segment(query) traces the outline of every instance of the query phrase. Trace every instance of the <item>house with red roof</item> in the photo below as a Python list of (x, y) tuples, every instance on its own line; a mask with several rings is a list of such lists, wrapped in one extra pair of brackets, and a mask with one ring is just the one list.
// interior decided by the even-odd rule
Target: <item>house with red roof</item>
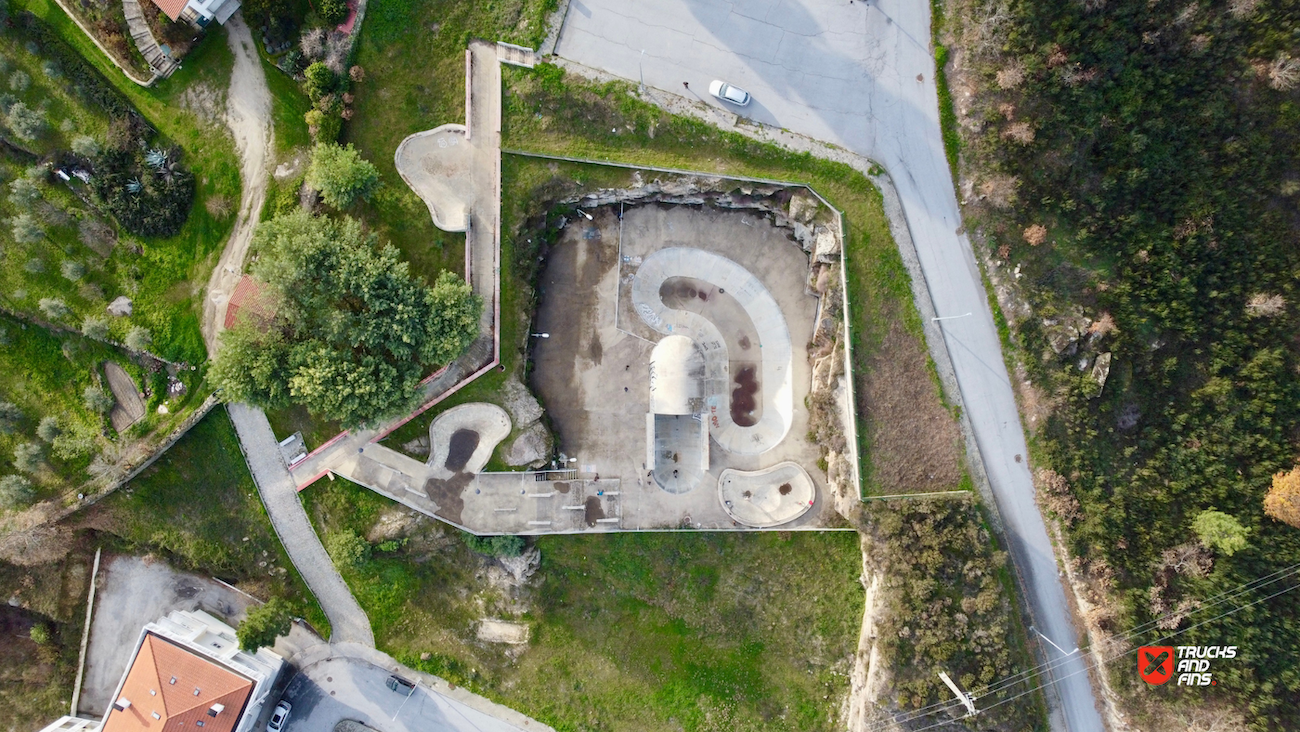
[(219, 24), (224, 24), (240, 7), (240, 0), (152, 0), (172, 21), (185, 22), (199, 28), (204, 28), (215, 20)]

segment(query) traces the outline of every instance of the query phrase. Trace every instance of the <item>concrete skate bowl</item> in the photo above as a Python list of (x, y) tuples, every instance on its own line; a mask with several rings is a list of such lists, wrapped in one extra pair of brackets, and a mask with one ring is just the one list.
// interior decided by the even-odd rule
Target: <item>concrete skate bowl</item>
[(436, 477), (447, 478), (457, 474), (472, 474), (481, 472), (490, 459), (496, 446), (510, 434), (512, 425), (508, 414), (499, 406), (486, 403), (470, 403), (451, 408), (434, 419), (430, 425), (430, 456), (427, 463)]
[(395, 167), (405, 182), (426, 204), (437, 227), (445, 231), (462, 232), (468, 229), (470, 212), (475, 202), (475, 188), (472, 176), (474, 151), (467, 138), (468, 132), (466, 126), (461, 124), (448, 124), (408, 136), (397, 148), (394, 159)]
[(656, 251), (643, 260), (631, 285), (631, 302), (636, 313), (651, 328), (666, 335), (683, 335), (692, 339), (704, 355), (706, 365), (702, 385), (705, 417), (713, 440), (725, 451), (739, 455), (758, 455), (778, 445), (787, 436), (793, 420), (792, 345), (783, 312), (762, 282), (739, 264), (722, 256), (694, 248), (674, 247)]
[(792, 462), (784, 462), (759, 471), (724, 470), (719, 477), (718, 493), (724, 509), (733, 520), (746, 526), (757, 528), (775, 527), (797, 519), (813, 506), (815, 499), (815, 486), (810, 476), (802, 467)]

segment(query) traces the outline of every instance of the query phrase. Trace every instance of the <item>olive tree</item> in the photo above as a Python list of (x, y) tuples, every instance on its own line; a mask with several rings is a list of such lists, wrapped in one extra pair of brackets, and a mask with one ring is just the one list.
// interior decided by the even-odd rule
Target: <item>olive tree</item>
[(322, 199), (329, 205), (338, 209), (346, 208), (358, 199), (368, 199), (379, 185), (379, 172), (373, 164), (361, 157), (360, 153), (350, 143), (345, 147), (332, 143), (321, 143), (314, 148), (306, 179), (308, 185), (321, 192)]

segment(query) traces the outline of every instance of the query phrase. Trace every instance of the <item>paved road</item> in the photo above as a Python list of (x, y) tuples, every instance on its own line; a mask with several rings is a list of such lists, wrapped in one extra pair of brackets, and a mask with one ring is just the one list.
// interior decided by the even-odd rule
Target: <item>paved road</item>
[(242, 449), (271, 521), (292, 562), (320, 604), (330, 622), (332, 630), (331, 641), (358, 643), (373, 647), (374, 640), (369, 620), (330, 560), (312, 526), (298, 496), (297, 487), (285, 466), (267, 418), (261, 410), (245, 404), (231, 403), (227, 407), (238, 434)]
[[(1047, 532), (1034, 501), (1025, 440), (995, 326), (968, 239), (962, 234), (960, 213), (944, 155), (938, 119), (933, 57), (929, 49), (929, 3), (918, 0), (879, 0), (853, 3), (812, 0), (648, 0), (634, 4), (615, 0), (572, 0), (555, 52), (567, 59), (674, 93), (706, 99), (709, 81), (719, 77), (753, 93), (753, 104), (729, 111), (834, 144), (881, 162), (895, 182), (931, 296), (940, 316), (971, 315), (942, 323), (961, 393), (993, 488), (1035, 624), (1057, 645), (1073, 650), (1077, 639)], [(1104, 729), (1080, 653), (1066, 659), (1047, 645), (1048, 659), (1064, 662), (1056, 674), (1060, 705), (1054, 704), (1053, 728), (1083, 732)]]

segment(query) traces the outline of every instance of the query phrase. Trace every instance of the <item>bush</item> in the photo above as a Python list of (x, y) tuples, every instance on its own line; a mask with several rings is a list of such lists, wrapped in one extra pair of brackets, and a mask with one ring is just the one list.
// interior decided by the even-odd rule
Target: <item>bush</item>
[(21, 93), (26, 91), (29, 88), (31, 80), (28, 74), (21, 70), (17, 70), (10, 75), (9, 82), (9, 86), (11, 90)]
[(16, 208), (26, 211), (35, 203), (41, 199), (42, 194), (39, 186), (30, 177), (20, 177), (11, 182), (9, 200)]
[(62, 434), (57, 417), (51, 416), (43, 417), (37, 428), (36, 433), (39, 438), (47, 443), (51, 443)]
[(336, 77), (333, 71), (322, 62), (317, 61), (309, 65), (304, 71), (304, 88), (313, 102), (317, 101), (323, 96), (333, 91), (336, 81)]
[(327, 552), (336, 565), (343, 567), (355, 567), (370, 558), (372, 547), (366, 540), (354, 531), (348, 530), (330, 534), (326, 539), (325, 546)]
[(89, 338), (100, 340), (108, 339), (109, 331), (109, 324), (106, 318), (95, 316), (88, 316), (83, 321), (81, 328), (82, 334)]
[(127, 347), (137, 351), (142, 351), (147, 349), (152, 343), (151, 335), (148, 329), (140, 326), (134, 326), (129, 330), (124, 342)]
[(63, 262), (61, 266), (61, 273), (64, 278), (73, 282), (80, 280), (86, 274), (86, 267), (80, 261), (68, 259)]
[(346, 20), (348, 13), (348, 6), (346, 0), (320, 0), (318, 10), (319, 14), (324, 22), (330, 25), (337, 25)]
[(31, 109), (22, 102), (17, 102), (9, 109), (6, 119), (8, 126), (17, 137), (24, 141), (32, 141), (39, 137), (45, 130), (47, 126), (45, 115), (39, 111)]
[(182, 165), (180, 148), (173, 148), (162, 155), (162, 165), (152, 164), (145, 159), (147, 152), (130, 146), (139, 142), (139, 137), (122, 141), (122, 145), (105, 150), (95, 161), (95, 175), (91, 184), (96, 194), (126, 231), (140, 236), (165, 237), (174, 235), (182, 228), (192, 206), (195, 190), (193, 175)]
[(0, 508), (11, 510), (28, 505), (34, 497), (34, 493), (31, 481), (24, 476), (11, 474), (0, 478)]
[(95, 414), (103, 415), (108, 413), (113, 407), (115, 403), (115, 399), (103, 389), (97, 386), (89, 386), (83, 392), (83, 403), (86, 409)]
[[(28, 213), (20, 213), (10, 221), (12, 234), (15, 241), (24, 244), (31, 244), (41, 241), (44, 237), (44, 230), (33, 216)], [(42, 262), (39, 271), (43, 271), (44, 267)], [(33, 272), (29, 267), (28, 271)]]
[(40, 445), (30, 442), (23, 442), (14, 447), (14, 465), (19, 471), (30, 474), (36, 472), (40, 467), (43, 461), (43, 450)]
[(263, 605), (249, 610), (246, 617), (237, 630), (237, 636), (241, 650), (251, 653), (262, 647), (272, 646), (277, 638), (288, 634), (292, 628), (293, 608), (289, 602), (279, 597), (273, 597)]
[(42, 622), (37, 622), (30, 628), (29, 635), (30, 639), (38, 645), (48, 645), (51, 641), (51, 637), (48, 626)]
[(479, 536), (462, 531), (462, 537), (467, 546), (473, 551), (493, 557), (516, 557), (522, 554), (526, 545), (525, 537), (514, 535), (490, 536)]
[(65, 317), (70, 313), (70, 309), (61, 299), (55, 298), (42, 298), (39, 302), (39, 308), (45, 316), (53, 320), (59, 320)]
[(23, 419), (23, 414), (20, 408), (11, 402), (4, 401), (0, 401), (0, 434), (9, 434), (15, 431), (19, 422)]
[(360, 153), (350, 143), (345, 147), (334, 144), (317, 144), (313, 151), (312, 159), (306, 175), (306, 184), (321, 192), (323, 201), (337, 209), (346, 208), (359, 198), (367, 200), (379, 184), (379, 172), (373, 164), (361, 157)]
[(56, 62), (47, 59), (42, 65), (42, 72), (49, 78), (53, 80), (62, 79), (62, 71)]
[(1247, 538), (1249, 531), (1231, 515), (1210, 508), (1199, 513), (1193, 523), (1194, 531), (1203, 544), (1228, 556), (1248, 546)]

